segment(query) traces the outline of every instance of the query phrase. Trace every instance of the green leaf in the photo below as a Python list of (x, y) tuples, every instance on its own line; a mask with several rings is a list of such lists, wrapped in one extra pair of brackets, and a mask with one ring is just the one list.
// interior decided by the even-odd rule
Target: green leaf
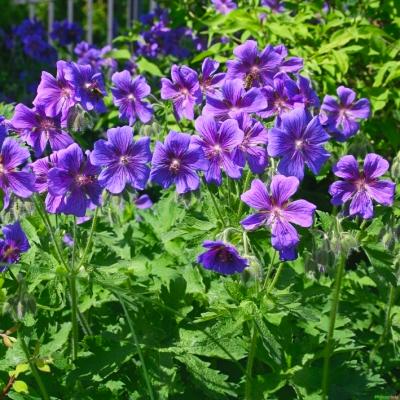
[(228, 376), (215, 369), (210, 368), (210, 364), (193, 355), (183, 355), (175, 357), (185, 365), (193, 380), (194, 384), (203, 390), (208, 396), (207, 398), (221, 399), (221, 395), (236, 396), (234, 389), (235, 387), (233, 383), (228, 382)]
[(164, 75), (156, 64), (153, 63), (144, 58), (140, 58), (137, 62), (137, 65), (141, 73), (146, 72), (152, 75), (159, 77), (163, 77)]

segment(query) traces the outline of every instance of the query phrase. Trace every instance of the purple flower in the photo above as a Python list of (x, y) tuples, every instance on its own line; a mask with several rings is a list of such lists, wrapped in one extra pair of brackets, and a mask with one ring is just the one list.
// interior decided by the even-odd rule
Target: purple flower
[(205, 116), (199, 116), (195, 123), (196, 130), (200, 133), (200, 136), (194, 137), (194, 142), (198, 144), (202, 149), (208, 162), (208, 167), (205, 173), (206, 183), (213, 183), (220, 185), (222, 181), (221, 168), (230, 177), (234, 179), (240, 178), (241, 174), (241, 168), (233, 163), (233, 157), (235, 149), (242, 143), (244, 134), (239, 128), (237, 121), (229, 118), (220, 124), (211, 117)]
[(282, 0), (261, 0), (261, 4), (262, 6), (270, 8), (274, 13), (283, 13), (285, 10), (284, 6), (281, 1)]
[(65, 72), (65, 77), (76, 89), (75, 100), (79, 102), (86, 111), (94, 110), (99, 113), (107, 111), (103, 101), (103, 98), (106, 94), (103, 78), (101, 73), (94, 70), (92, 66), (88, 65), (79, 65), (75, 63), (71, 63), (71, 68)]
[(341, 158), (333, 168), (334, 175), (344, 179), (344, 181), (336, 181), (329, 187), (329, 192), (332, 196), (332, 204), (336, 206), (341, 205), (351, 200), (348, 213), (352, 216), (359, 216), (365, 219), (373, 218), (373, 200), (382, 205), (389, 206), (393, 204), (395, 189), (395, 183), (388, 180), (380, 180), (379, 177), (386, 173), (389, 167), (388, 161), (376, 154), (370, 153), (365, 156), (363, 171), (360, 172), (357, 161), (352, 155), (348, 155)]
[(202, 100), (202, 96), (197, 73), (189, 67), (173, 65), (171, 71), (172, 83), (170, 79), (162, 78), (161, 99), (171, 99), (174, 106), (174, 111), (178, 118), (180, 119), (184, 117), (190, 120), (194, 120), (194, 108), (195, 104), (200, 104)]
[(49, 193), (60, 203), (55, 205), (53, 209), (46, 208), (49, 212), (53, 212), (54, 208), (59, 212), (66, 214), (71, 214), (80, 217), (85, 217), (86, 209), (92, 204), (99, 206), (101, 202), (101, 197), (102, 189), (97, 180), (97, 176), (100, 171), (99, 167), (93, 166), (90, 161), (90, 154), (85, 158), (81, 149), (77, 144), (72, 144), (67, 148), (58, 152), (57, 156), (58, 158), (57, 166), (52, 168), (48, 173), (48, 187)]
[(29, 164), (35, 176), (35, 191), (39, 193), (45, 193), (48, 189), (48, 173), (50, 169), (56, 166), (58, 160), (57, 156), (58, 152), (53, 152), (50, 156), (44, 157), (37, 160)]
[(222, 14), (227, 14), (237, 8), (237, 4), (232, 0), (211, 0), (216, 10), (217, 11)]
[(257, 87), (263, 86), (271, 82), (283, 60), (282, 56), (274, 50), (273, 46), (269, 45), (262, 51), (258, 53), (257, 42), (253, 40), (247, 40), (244, 44), (240, 45), (234, 49), (235, 60), (227, 61), (227, 79), (240, 79), (244, 81), (246, 88)]
[(157, 183), (165, 189), (169, 187), (173, 184), (176, 184), (176, 191), (180, 194), (195, 190), (199, 187), (200, 181), (198, 176), (195, 170), (203, 170), (207, 169), (207, 163), (201, 149), (194, 141), (189, 134), (180, 133), (171, 130), (165, 139), (164, 144), (157, 141), (152, 160), (152, 164), (150, 180)]
[(359, 129), (359, 124), (356, 120), (367, 119), (370, 114), (370, 104), (368, 99), (362, 98), (355, 102), (356, 94), (353, 90), (343, 86), (337, 88), (338, 101), (333, 97), (328, 95), (324, 98), (321, 110), (320, 120), (323, 125), (327, 125), (332, 134), (340, 141), (344, 141), (356, 134)]
[(13, 192), (18, 196), (24, 198), (30, 197), (35, 190), (34, 185), (35, 178), (32, 173), (25, 171), (21, 171), (17, 169), (26, 162), (30, 155), (28, 150), (19, 146), (18, 142), (8, 137), (2, 136), (0, 139), (0, 188), (4, 193), (4, 208), (8, 208), (11, 191)]
[(24, 51), (26, 55), (37, 61), (45, 63), (51, 63), (55, 62), (57, 58), (57, 54), (56, 50), (45, 41), (40, 35), (34, 34), (23, 39)]
[(281, 55), (282, 57), (282, 62), (277, 72), (294, 73), (298, 73), (303, 67), (303, 59), (299, 57), (294, 57), (287, 59), (286, 58), (288, 55), (288, 51), (285, 45), (281, 44), (281, 45), (274, 46), (274, 51)]
[(239, 127), (244, 133), (243, 141), (237, 148), (234, 159), (235, 164), (243, 167), (247, 161), (251, 171), (254, 173), (259, 174), (263, 173), (268, 163), (268, 158), (267, 149), (262, 145), (267, 145), (268, 139), (268, 134), (266, 129), (262, 123), (252, 118), (248, 115), (243, 113), (239, 115), (236, 119), (238, 121)]
[(153, 205), (153, 203), (149, 196), (147, 194), (143, 194), (143, 195), (137, 197), (134, 201), (135, 204), (137, 208), (142, 209), (147, 209), (152, 207)]
[(273, 157), (281, 157), (278, 169), (281, 174), (288, 176), (295, 176), (301, 180), (304, 176), (304, 170), (305, 164), (316, 175), (324, 163), (329, 158), (330, 154), (325, 150), (324, 145), (328, 140), (329, 136), (320, 124), (318, 116), (313, 118), (303, 109), (298, 108), (282, 116), (282, 124), (278, 127), (272, 128), (269, 134), (267, 151), (269, 155)]
[(21, 253), (27, 252), (29, 250), (30, 246), (27, 238), (21, 227), (18, 221), (13, 224), (7, 225), (2, 229), (4, 237), (4, 239), (0, 239), (0, 272), (4, 272), (7, 268), (9, 264), (13, 264), (19, 261)]
[(41, 37), (45, 37), (46, 33), (46, 31), (44, 25), (40, 21), (35, 18), (31, 19), (26, 19), (19, 24), (15, 29), (15, 34), (21, 38), (19, 39), (23, 39), (26, 37), (31, 36), (36, 34), (37, 35)]
[(46, 114), (43, 106), (38, 104), (35, 108), (31, 109), (22, 104), (18, 104), (15, 109), (14, 115), (11, 121), (14, 128), (19, 131), (21, 138), (27, 142), (30, 146), (34, 148), (36, 156), (42, 155), (48, 143), (49, 143), (52, 150), (59, 150), (67, 147), (73, 143), (73, 139), (69, 136), (67, 132), (63, 131), (61, 127), (61, 114), (53, 117)]
[(219, 241), (204, 241), (203, 246), (208, 250), (198, 256), (197, 261), (205, 268), (223, 274), (228, 275), (242, 272), (249, 264), (248, 260), (240, 256), (236, 248), (230, 244)]
[(268, 106), (258, 114), (263, 118), (268, 118), (272, 116), (277, 116), (277, 125), (280, 125), (282, 114), (286, 113), (297, 107), (303, 107), (303, 104), (295, 104), (296, 99), (300, 99), (298, 94), (299, 89), (295, 82), (285, 73), (280, 73), (275, 76), (270, 85), (267, 85), (261, 89), (262, 92), (265, 97), (265, 104)]
[(64, 234), (63, 239), (62, 239), (65, 245), (67, 245), (69, 247), (73, 247), (74, 243), (73, 237), (69, 234)]
[(114, 194), (118, 194), (122, 192), (127, 184), (129, 184), (136, 189), (143, 190), (148, 179), (150, 170), (147, 164), (151, 160), (150, 143), (150, 137), (143, 137), (134, 142), (132, 128), (128, 126), (124, 127), (110, 129), (106, 132), (108, 140), (98, 140), (94, 145), (94, 149), (90, 157), (92, 164), (100, 167), (104, 167), (98, 178), (100, 185), (104, 187)]
[(54, 117), (60, 114), (62, 115), (62, 122), (65, 122), (67, 118), (68, 112), (76, 103), (74, 86), (68, 81), (66, 79), (65, 75), (66, 71), (70, 69), (70, 63), (61, 60), (57, 62), (57, 77), (55, 78), (47, 72), (43, 71), (42, 74), (40, 83), (37, 90), (37, 95), (33, 102), (36, 107), (39, 104), (43, 106), (47, 115)]
[(268, 191), (266, 187), (260, 179), (254, 179), (251, 185), (251, 189), (241, 195), (241, 199), (250, 207), (258, 211), (251, 215), (240, 221), (245, 230), (254, 230), (264, 225), (270, 226), (272, 235), (271, 241), (274, 248), (279, 251), (281, 260), (292, 260), (296, 258), (296, 254), (295, 249), (300, 240), (296, 230), (291, 223), (304, 227), (310, 227), (313, 222), (313, 216), (316, 209), (315, 205), (305, 200), (297, 200), (289, 203), (289, 198), (297, 191), (299, 184), (299, 180), (295, 177), (286, 177), (281, 175), (277, 175), (273, 177)]
[(255, 113), (264, 109), (267, 105), (266, 100), (259, 89), (253, 88), (246, 92), (243, 86), (243, 83), (240, 79), (226, 80), (221, 89), (221, 93), (209, 94), (206, 97), (206, 104), (203, 110), (203, 115), (210, 115), (220, 119), (234, 118), (241, 113)]
[(56, 21), (53, 23), (52, 30), (50, 34), (52, 40), (57, 41), (60, 45), (65, 46), (72, 44), (79, 43), (83, 35), (83, 31), (81, 27), (77, 24), (66, 20), (63, 21)]
[(319, 107), (320, 103), (319, 99), (316, 93), (313, 89), (310, 80), (298, 74), (297, 85), (298, 89), (298, 93), (294, 96), (292, 98), (295, 104), (303, 105), (305, 108), (311, 107), (315, 107), (315, 108)]
[(63, 199), (63, 196), (54, 196), (48, 192), (48, 174), (51, 169), (57, 165), (58, 159), (58, 152), (53, 152), (50, 156), (39, 159), (34, 162), (30, 164), (30, 166), (35, 176), (35, 182), (34, 187), (36, 192), (41, 193), (47, 192), (45, 202), (47, 210), (52, 213), (56, 213)]
[(111, 89), (115, 105), (119, 107), (120, 113), (120, 118), (128, 120), (130, 125), (134, 124), (137, 118), (139, 118), (141, 122), (146, 123), (150, 121), (153, 114), (153, 110), (151, 104), (144, 100), (141, 100), (149, 95), (151, 91), (150, 87), (146, 82), (145, 78), (139, 75), (133, 78), (127, 70), (114, 73), (112, 77), (113, 86)]
[(200, 86), (204, 94), (208, 94), (209, 93), (213, 94), (218, 87), (222, 84), (222, 82), (225, 78), (225, 73), (216, 73), (217, 70), (220, 64), (216, 61), (212, 60), (213, 59), (206, 57), (202, 64), (202, 73), (199, 80)]

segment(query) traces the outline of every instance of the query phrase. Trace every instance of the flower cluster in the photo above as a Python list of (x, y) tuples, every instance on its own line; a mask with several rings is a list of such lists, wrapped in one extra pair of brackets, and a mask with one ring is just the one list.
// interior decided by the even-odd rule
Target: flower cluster
[(56, 60), (57, 54), (55, 48), (48, 43), (46, 30), (41, 22), (35, 19), (26, 19), (21, 24), (14, 28), (13, 32), (15, 36), (15, 44), (20, 43), (22, 44), (25, 55), (26, 55), (36, 61), (44, 63), (52, 63)]
[[(306, 173), (316, 175), (331, 156), (326, 147), (330, 140), (343, 141), (356, 134), (360, 127), (359, 121), (368, 117), (370, 112), (369, 102), (365, 99), (356, 100), (356, 92), (342, 86), (337, 89), (338, 99), (326, 95), (321, 105), (309, 79), (301, 74), (303, 59), (289, 56), (284, 45), (269, 45), (261, 49), (254, 40), (248, 40), (234, 49), (232, 59), (226, 62), (226, 71), (222, 71), (218, 62), (209, 58), (204, 59), (200, 72), (186, 65), (171, 65), (171, 79), (161, 78), (161, 99), (171, 103), (178, 127), (182, 119), (193, 120), (194, 132), (178, 132), (171, 129), (164, 140), (155, 142), (153, 151), (150, 137), (134, 137), (133, 125), (149, 123), (157, 114), (149, 100), (152, 90), (143, 77), (126, 70), (111, 74), (111, 92), (114, 105), (118, 107), (120, 119), (128, 125), (109, 129), (105, 138), (95, 142), (92, 151), (82, 151), (69, 128), (71, 119), (79, 111), (95, 114), (107, 111), (104, 99), (107, 93), (102, 71), (99, 50), (82, 42), (75, 49), (80, 62), (58, 61), (56, 77), (44, 71), (31, 109), (19, 103), (10, 122), (0, 121), (0, 185), (5, 194), (5, 206), (9, 203), (11, 193), (24, 198), (35, 192), (46, 194), (45, 206), (47, 211), (87, 218), (87, 211), (101, 206), (103, 190), (117, 196), (125, 190), (144, 191), (149, 182), (166, 189), (174, 185), (178, 195), (201, 189), (201, 185), (214, 185), (213, 190), (219, 190), (225, 180), (240, 180), (247, 170), (241, 201), (256, 211), (239, 222), (246, 232), (265, 227), (271, 230), (271, 246), (279, 253), (281, 261), (296, 259), (300, 237), (294, 225), (307, 228), (312, 226), (316, 205), (304, 199), (291, 201)], [(360, 172), (355, 157), (348, 155), (339, 160), (332, 171), (344, 181), (333, 182), (329, 190), (334, 205), (345, 205), (345, 213), (367, 219), (373, 216), (373, 200), (383, 205), (391, 205), (394, 197), (394, 183), (379, 179), (388, 169), (388, 162), (375, 154), (368, 154), (364, 162), (364, 170)], [(249, 264), (247, 250), (244, 258), (240, 256), (237, 249), (225, 241), (205, 241), (206, 251), (197, 259), (206, 268), (225, 274), (243, 271)], [(157, 11), (146, 23), (155, 24), (162, 30), (167, 20), (166, 15)], [(35, 160), (28, 164), (30, 152), (17, 141), (7, 136), (9, 128), (18, 134), (18, 138), (34, 151)], [(134, 195), (137, 208), (148, 208), (153, 204), (147, 195)], [(221, 7), (234, 7), (233, 1), (220, 2)], [(262, 180), (269, 165), (267, 185)], [(260, 176), (253, 177), (250, 190), (251, 174)]]
[(65, 46), (73, 44), (76, 44), (81, 41), (83, 35), (83, 31), (80, 25), (76, 23), (67, 20), (57, 21), (53, 22), (52, 30), (50, 34), (51, 39), (56, 42), (61, 46)]
[(141, 55), (150, 58), (155, 58), (161, 55), (171, 55), (180, 59), (189, 56), (193, 50), (201, 51), (204, 47), (202, 41), (196, 36), (192, 30), (186, 27), (171, 27), (167, 10), (158, 7), (152, 12), (141, 17), (141, 20), (146, 29), (140, 33), (140, 39), (136, 42), (137, 50), (137, 55)]

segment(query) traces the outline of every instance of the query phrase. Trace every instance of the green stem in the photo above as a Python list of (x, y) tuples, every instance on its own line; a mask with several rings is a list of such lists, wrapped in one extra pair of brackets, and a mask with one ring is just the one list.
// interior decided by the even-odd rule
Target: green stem
[(270, 285), (268, 286), (266, 294), (268, 295), (273, 289), (275, 286), (278, 280), (283, 269), (284, 264), (282, 261), (279, 265), (274, 277)]
[[(247, 173), (243, 187), (243, 192), (245, 192), (246, 191), (250, 180), (252, 175), (250, 170), (248, 170)], [(240, 201), (238, 211), (238, 216), (240, 219), (243, 210), (244, 204), (244, 203), (241, 199)]]
[(48, 400), (50, 399), (45, 386), (34, 363), (32, 362), (28, 347), (20, 330), (18, 330), (18, 338), (20, 342), (21, 346), (22, 349), (26, 357), (28, 363), (30, 367), (31, 372), (39, 388), (40, 394), (41, 392), (41, 396), (44, 400)]
[(76, 278), (76, 274), (71, 272), (69, 279), (70, 286), (71, 304), (71, 311), (72, 333), (72, 342), (71, 351), (72, 359), (74, 362), (77, 358), (78, 352), (78, 341), (79, 337), (78, 326), (78, 306), (77, 299)]
[(326, 400), (328, 395), (329, 373), (330, 360), (332, 349), (332, 345), (334, 333), (336, 318), (338, 310), (339, 301), (340, 297), (340, 292), (343, 278), (346, 259), (345, 255), (340, 255), (339, 262), (337, 268), (334, 287), (331, 304), (329, 323), (327, 338), (326, 344), (324, 352), (323, 374), (322, 385), (322, 400)]
[(150, 380), (146, 366), (143, 354), (141, 350), (139, 341), (133, 326), (133, 324), (126, 307), (125, 303), (120, 295), (116, 293), (114, 293), (117, 297), (122, 307), (127, 321), (136, 347), (137, 349), (140, 360), (142, 367), (143, 373), (147, 388), (150, 400), (154, 400), (155, 399)]
[(58, 258), (60, 263), (68, 270), (69, 270), (68, 266), (63, 256), (57, 240), (53, 231), (50, 220), (47, 214), (43, 209), (43, 207), (36, 194), (33, 198), (34, 204), (36, 209), (38, 213), (45, 225), (53, 243)]
[(77, 223), (77, 219), (74, 215), (73, 224), (73, 242), (72, 253), (71, 266), (71, 270), (74, 271), (75, 260), (77, 239), (76, 228)]
[(393, 306), (395, 302), (397, 287), (391, 285), (389, 293), (389, 296), (387, 306), (387, 313), (386, 311), (384, 330), (382, 336), (382, 341), (383, 343), (388, 334), (390, 328), (391, 322), (391, 313)]
[(214, 207), (217, 212), (220, 219), (220, 221), (224, 228), (227, 226), (225, 222), (220, 209), (216, 201), (215, 197), (210, 188), (209, 185), (206, 185), (207, 188), (210, 194)]
[(262, 286), (262, 291), (264, 291), (267, 286), (267, 284), (269, 280), (275, 261), (277, 253), (277, 252), (275, 249), (269, 266)]
[(94, 232), (96, 227), (98, 216), (99, 207), (98, 206), (95, 210), (89, 235), (84, 252), (76, 270), (77, 271), (79, 271), (86, 261), (90, 248), (92, 244)]
[(245, 394), (245, 400), (252, 400), (252, 373), (254, 362), (255, 355), (257, 347), (257, 341), (258, 337), (257, 334), (257, 330), (255, 322), (253, 320), (252, 329), (252, 335), (249, 353), (247, 363), (246, 371)]

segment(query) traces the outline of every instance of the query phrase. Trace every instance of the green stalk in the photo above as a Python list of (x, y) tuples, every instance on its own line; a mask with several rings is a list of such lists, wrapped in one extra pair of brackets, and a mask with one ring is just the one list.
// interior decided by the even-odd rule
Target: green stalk
[(79, 337), (78, 326), (78, 305), (77, 300), (76, 277), (76, 273), (72, 272), (69, 278), (70, 287), (71, 303), (71, 311), (72, 333), (72, 340), (71, 345), (72, 343), (71, 350), (72, 359), (74, 362), (77, 358), (78, 352), (78, 341)]
[(253, 320), (252, 329), (252, 335), (249, 353), (247, 363), (246, 371), (245, 394), (245, 400), (252, 400), (252, 373), (254, 362), (255, 355), (257, 347), (257, 340), (258, 338), (256, 325), (254, 321)]
[[(243, 187), (243, 192), (245, 192), (246, 191), (250, 180), (252, 175), (250, 170), (248, 170), (247, 173)], [(238, 211), (238, 216), (240, 219), (243, 209), (244, 203), (241, 199), (240, 201)]]
[(328, 395), (329, 373), (330, 360), (332, 349), (333, 340), (335, 325), (340, 297), (340, 292), (343, 278), (346, 259), (345, 255), (340, 255), (339, 262), (337, 268), (334, 287), (332, 298), (330, 313), (329, 325), (326, 344), (324, 352), (323, 374), (322, 385), (322, 400), (326, 400)]
[(146, 384), (150, 400), (154, 400), (155, 399), (153, 391), (148, 373), (145, 362), (143, 354), (141, 350), (139, 341), (134, 328), (133, 324), (126, 307), (125, 303), (120, 295), (114, 292), (118, 299), (122, 307), (127, 321), (136, 347), (137, 349), (142, 368), (144, 377)]
[(267, 286), (267, 284), (269, 280), (275, 261), (277, 253), (277, 252), (275, 249), (269, 266), (262, 286), (262, 291), (264, 291)]
[(220, 209), (216, 201), (215, 197), (210, 188), (209, 185), (206, 185), (207, 188), (210, 194), (215, 210), (216, 210), (219, 217), (220, 221), (224, 228), (227, 226), (225, 222)]
[(33, 198), (34, 204), (36, 209), (38, 213), (45, 225), (53, 243), (58, 258), (60, 263), (67, 269), (65, 270), (69, 270), (69, 268), (63, 256), (54, 232), (52, 228), (50, 220), (46, 212), (45, 212), (41, 203), (38, 199), (36, 195), (34, 195)]
[(268, 287), (266, 292), (267, 296), (272, 290), (275, 286), (277, 282), (279, 279), (281, 272), (282, 272), (284, 263), (282, 261), (279, 265), (274, 277), (271, 283)]
[(76, 271), (79, 271), (86, 261), (90, 248), (92, 244), (94, 232), (97, 224), (98, 214), (99, 208), (98, 206), (95, 210), (89, 235), (84, 252), (79, 263), (77, 269), (76, 267)]
[(32, 374), (39, 388), (40, 394), (41, 392), (41, 396), (44, 400), (48, 400), (50, 399), (45, 386), (40, 376), (35, 364), (32, 362), (28, 347), (20, 330), (18, 330), (18, 338), (20, 342), (21, 346), (22, 349), (25, 355), (30, 368)]

